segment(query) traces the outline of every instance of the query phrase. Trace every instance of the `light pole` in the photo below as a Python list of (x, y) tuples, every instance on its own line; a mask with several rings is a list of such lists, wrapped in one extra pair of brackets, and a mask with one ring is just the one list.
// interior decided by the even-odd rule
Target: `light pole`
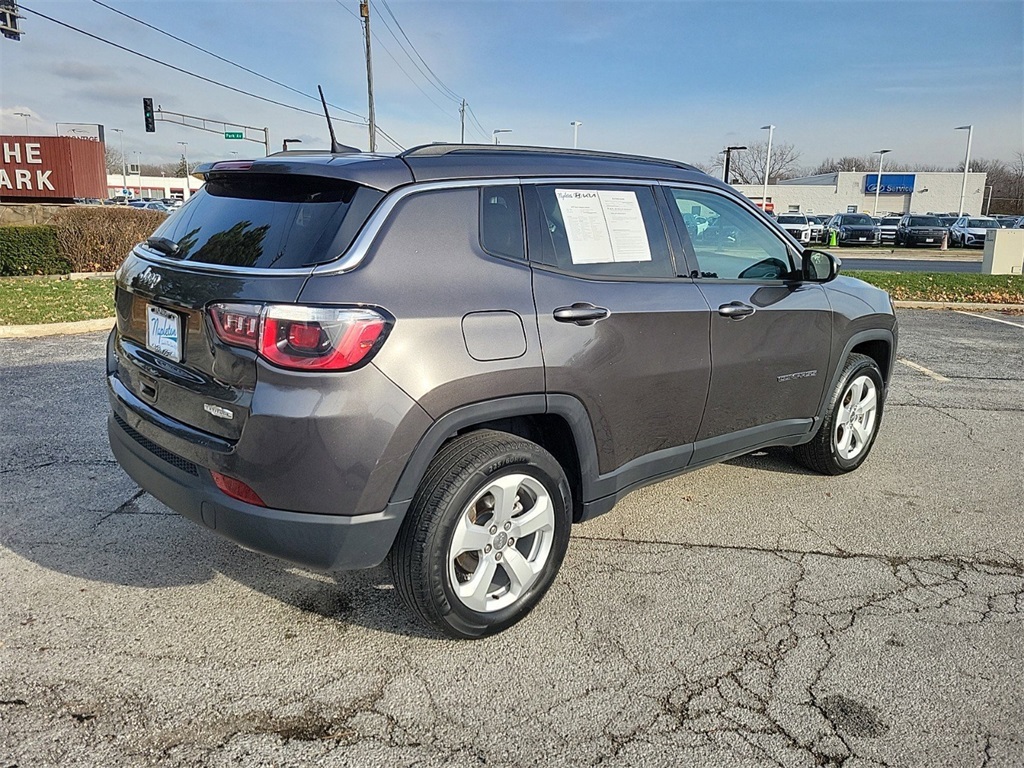
[(729, 173), (731, 161), (731, 153), (735, 151), (742, 151), (748, 148), (745, 146), (727, 146), (723, 152), (725, 156), (723, 178), (726, 184), (730, 184), (729, 177)]
[(570, 123), (573, 128), (573, 148), (576, 149), (578, 145), (578, 129), (583, 123), (579, 121), (573, 121)]
[(188, 142), (182, 141), (177, 141), (178, 144), (183, 146), (183, 156), (185, 168), (185, 173), (186, 185), (188, 182), (187, 180), (189, 175), (189, 164), (188, 160), (187, 153)]
[(22, 112), (14, 112), (13, 114), (16, 116), (20, 116), (24, 118), (25, 122), (25, 127), (26, 135), (28, 135), (29, 129), (29, 124), (28, 122), (31, 115), (30, 113)]
[(882, 165), (884, 154), (891, 152), (891, 149), (885, 149), (874, 152), (879, 154), (879, 162), (878, 173), (876, 181), (876, 187), (873, 212), (873, 216), (877, 215), (877, 211), (880, 191), (882, 184)]
[(284, 139), (283, 141), (282, 150), (286, 152), (288, 148), (289, 143), (302, 143), (302, 139), (291, 138), (289, 139)]
[(498, 134), (512, 132), (512, 129), (496, 129), (492, 131), (492, 136), (494, 140), (494, 144), (499, 145)]
[(775, 126), (772, 123), (761, 127), (762, 130), (769, 130), (769, 135), (766, 156), (766, 162), (764, 174), (762, 201), (762, 208), (767, 214), (767, 188), (769, 180), (772, 140)]
[(126, 160), (124, 152), (123, 137), (123, 129), (117, 128), (110, 129), (118, 133), (120, 137), (120, 151), (122, 159), (122, 189), (127, 189), (126, 175), (127, 177), (126, 168)]
[(968, 130), (968, 136), (965, 159), (965, 163), (958, 215), (962, 216), (964, 212), (964, 206), (967, 182), (969, 171), (970, 158), (973, 129), (973, 124), (958, 127), (954, 130)]

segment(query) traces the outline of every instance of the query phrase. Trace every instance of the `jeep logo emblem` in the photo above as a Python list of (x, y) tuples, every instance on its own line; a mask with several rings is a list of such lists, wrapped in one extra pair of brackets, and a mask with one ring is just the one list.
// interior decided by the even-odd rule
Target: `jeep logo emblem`
[(151, 267), (148, 267), (136, 277), (136, 283), (141, 287), (153, 290), (162, 281), (162, 276), (152, 271)]

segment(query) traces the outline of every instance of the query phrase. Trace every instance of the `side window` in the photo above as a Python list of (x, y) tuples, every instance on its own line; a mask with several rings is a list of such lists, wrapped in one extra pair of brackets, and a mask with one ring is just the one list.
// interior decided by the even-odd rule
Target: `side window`
[(629, 278), (669, 278), (677, 276), (659, 209), (652, 188), (639, 186), (589, 186), (568, 183), (557, 185), (536, 187), (534, 201), (536, 210), (531, 212), (531, 260), (559, 269), (584, 275)]
[(481, 189), (480, 208), (480, 235), (481, 245), (485, 251), (493, 255), (525, 261), (525, 249), (522, 210), (519, 187), (514, 185), (484, 187)]
[(702, 278), (764, 280), (781, 279), (793, 271), (788, 248), (785, 243), (751, 212), (723, 196), (703, 191), (684, 189), (672, 189), (671, 193), (694, 252)]

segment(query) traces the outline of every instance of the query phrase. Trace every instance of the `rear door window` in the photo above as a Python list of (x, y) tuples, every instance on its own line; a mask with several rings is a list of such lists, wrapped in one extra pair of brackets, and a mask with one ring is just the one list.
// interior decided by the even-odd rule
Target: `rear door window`
[(568, 183), (527, 188), (531, 211), (531, 261), (583, 276), (630, 278), (672, 278), (678, 275), (671, 255), (663, 221), (653, 191), (650, 187), (626, 185), (583, 185)]
[(285, 269), (306, 267), (331, 260), (342, 254), (383, 194), (348, 181), (313, 176), (246, 173), (211, 175), (204, 187), (157, 229), (153, 236), (167, 238), (177, 244), (180, 250), (175, 257), (183, 261), (242, 267)]

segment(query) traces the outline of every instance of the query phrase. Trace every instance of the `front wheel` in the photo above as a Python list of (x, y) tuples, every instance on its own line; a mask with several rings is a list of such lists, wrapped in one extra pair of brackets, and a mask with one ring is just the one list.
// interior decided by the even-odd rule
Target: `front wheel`
[(836, 388), (832, 394), (825, 417), (817, 432), (810, 442), (795, 447), (794, 456), (800, 464), (823, 474), (836, 475), (852, 471), (865, 461), (873, 445), (881, 419), (884, 396), (884, 383), (878, 366), (872, 358), (859, 354), (851, 354), (843, 370)]
[(565, 473), (551, 454), (534, 443), (511, 434), (484, 430), (457, 437), (445, 444), (431, 462), (417, 492), (391, 552), (391, 566), (396, 588), (405, 603), (425, 622), (453, 638), (475, 638), (499, 632), (520, 620), (538, 603), (552, 583), (564, 557), (568, 545), (571, 522), (571, 495)]

